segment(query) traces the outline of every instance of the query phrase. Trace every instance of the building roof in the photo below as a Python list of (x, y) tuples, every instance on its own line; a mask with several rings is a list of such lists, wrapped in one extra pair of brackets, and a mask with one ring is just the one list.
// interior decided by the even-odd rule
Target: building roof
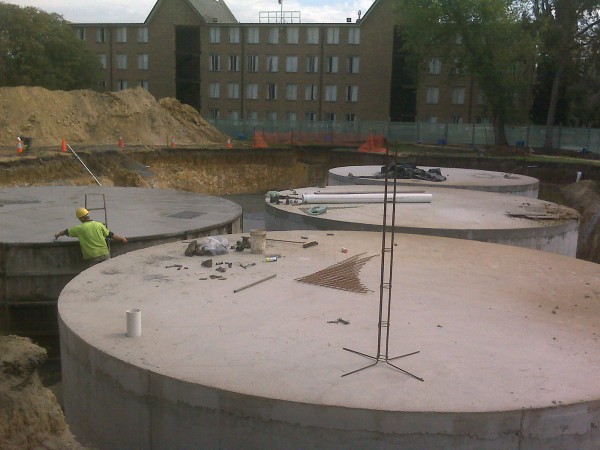
[[(210, 23), (218, 22), (221, 23), (238, 23), (238, 21), (226, 4), (224, 0), (184, 0), (190, 5), (205, 22)], [(148, 22), (156, 11), (161, 2), (170, 1), (173, 0), (158, 0), (155, 4), (145, 21)]]

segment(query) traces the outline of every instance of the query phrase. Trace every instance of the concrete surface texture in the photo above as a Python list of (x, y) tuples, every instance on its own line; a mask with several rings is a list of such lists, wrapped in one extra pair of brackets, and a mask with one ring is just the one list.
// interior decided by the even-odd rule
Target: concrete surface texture
[[(419, 203), (396, 203), (394, 229), (399, 232), (449, 237), (512, 245), (546, 251), (575, 257), (577, 250), (579, 214), (573, 209), (550, 202), (527, 197), (469, 190), (464, 190), (424, 187), (418, 189), (401, 186), (397, 188), (397, 196), (401, 197), (403, 193), (422, 193), (431, 194), (431, 202)], [(279, 192), (283, 197), (279, 204), (271, 202), (269, 198), (265, 199), (265, 225), (268, 230), (318, 229), (323, 230), (381, 231), (383, 223), (383, 203), (319, 204), (328, 208), (324, 214), (314, 215), (308, 213), (308, 209), (316, 204), (286, 204), (289, 196), (291, 203), (308, 193), (314, 197), (338, 194), (341, 199), (347, 194), (383, 193), (385, 186), (367, 186), (345, 185), (346, 186), (309, 187)], [(392, 203), (388, 203), (388, 226), (391, 226)]]
[(51, 355), (58, 351), (45, 342), (48, 335), (57, 343), (56, 301), (61, 290), (73, 277), (87, 267), (82, 257), (78, 239), (65, 237), (55, 240), (53, 234), (80, 223), (75, 216), (76, 208), (87, 205), (92, 219), (107, 223), (110, 230), (129, 239), (127, 245), (117, 242), (111, 244), (112, 256), (153, 245), (206, 235), (241, 232), (242, 210), (236, 203), (216, 197), (178, 191), (154, 189), (80, 186), (38, 186), (34, 187), (0, 188), (0, 302), (0, 306), (5, 314), (0, 314), (0, 328), (3, 332), (35, 337), (49, 349)]
[[(593, 449), (600, 438), (600, 394), (597, 375), (600, 368), (600, 266), (568, 257), (509, 246), (445, 238), (403, 234), (395, 235), (388, 358), (416, 351), (420, 352), (392, 363), (424, 380), (420, 381), (376, 359), (377, 365), (341, 377), (374, 361), (343, 349), (350, 349), (373, 356), (377, 354), (381, 269), (381, 234), (365, 232), (268, 232), (266, 255), (253, 254), (248, 250), (212, 257), (213, 267), (203, 267), (204, 256), (185, 257), (186, 242), (170, 243), (125, 254), (86, 270), (67, 285), (59, 298), (65, 411), (69, 424), (80, 441), (105, 449), (148, 448), (296, 449), (301, 448), (355, 449), (525, 448), (530, 449), (566, 448)], [(296, 281), (358, 255), (371, 258), (352, 273), (370, 292), (358, 293)], [(126, 309), (140, 308), (142, 333), (140, 338), (126, 338)], [(319, 244), (305, 249), (301, 243), (314, 240)], [(223, 236), (234, 244), (242, 235)], [(279, 255), (276, 261), (266, 262), (267, 255)]]
[[(421, 169), (426, 170), (433, 168), (439, 168), (447, 180), (438, 182), (413, 179), (398, 179), (397, 184), (404, 186), (438, 187), (464, 189), (510, 194), (538, 198), (539, 180), (535, 178), (520, 174), (470, 169), (422, 166), (416, 166)], [(329, 169), (328, 185), (344, 185), (348, 184), (363, 185), (383, 185), (385, 180), (381, 176), (382, 166), (346, 166)]]

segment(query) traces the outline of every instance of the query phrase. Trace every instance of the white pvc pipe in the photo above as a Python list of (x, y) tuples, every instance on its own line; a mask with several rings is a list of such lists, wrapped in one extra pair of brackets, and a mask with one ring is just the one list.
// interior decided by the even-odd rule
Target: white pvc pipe
[[(330, 204), (349, 203), (383, 203), (385, 193), (379, 193), (347, 194), (326, 194), (321, 193), (317, 194), (302, 194), (302, 204), (326, 203)], [(432, 203), (432, 194), (422, 193), (396, 193), (396, 203)], [(387, 201), (392, 202), (394, 197), (393, 193), (387, 193)]]
[(126, 311), (127, 335), (129, 337), (140, 337), (142, 333), (141, 326), (141, 309), (131, 309)]

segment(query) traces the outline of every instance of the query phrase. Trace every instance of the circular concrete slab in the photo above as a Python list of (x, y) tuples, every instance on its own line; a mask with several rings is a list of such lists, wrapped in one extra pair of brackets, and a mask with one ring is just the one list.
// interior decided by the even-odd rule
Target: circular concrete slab
[[(397, 189), (397, 194), (408, 193), (427, 193), (432, 195), (431, 203), (396, 203), (395, 228), (396, 232), (441, 236), (513, 245), (552, 252), (575, 257), (577, 249), (579, 214), (573, 209), (533, 198), (477, 191), (425, 187), (417, 189), (402, 186)], [(321, 188), (311, 187), (279, 192), (284, 197), (280, 204), (270, 203), (270, 199), (265, 199), (265, 225), (268, 230), (292, 230), (296, 229), (370, 231), (381, 231), (383, 222), (383, 203), (309, 204), (286, 204), (286, 197), (291, 197), (291, 202), (309, 193), (315, 199), (320, 194), (338, 194), (341, 198), (353, 194), (383, 192), (385, 187), (346, 185)], [(317, 205), (326, 206), (327, 210), (324, 214), (314, 215), (308, 213), (309, 208)], [(391, 203), (388, 204), (388, 226), (391, 226)]]
[(127, 246), (115, 241), (111, 245), (112, 256), (137, 249), (188, 238), (241, 231), (242, 210), (240, 206), (230, 201), (216, 197), (172, 190), (87, 186), (0, 187), (0, 306), (8, 317), (0, 317), (0, 330), (25, 336), (33, 336), (54, 354), (59, 353), (52, 343), (57, 340), (56, 301), (61, 290), (73, 277), (87, 267), (82, 257), (78, 239), (65, 237), (55, 240), (53, 234), (79, 223), (75, 216), (76, 208), (87, 205), (92, 219), (107, 223), (110, 230), (129, 239)]
[[(411, 179), (398, 179), (396, 184), (405, 186), (438, 187), (475, 190), (517, 195), (538, 198), (539, 180), (535, 178), (518, 174), (470, 169), (437, 167), (447, 179), (439, 182)], [(344, 166), (330, 169), (328, 182), (330, 186), (351, 184), (356, 185), (382, 185), (385, 181), (381, 174), (381, 166)], [(421, 169), (426, 170), (434, 168), (427, 166), (417, 166)]]
[[(381, 234), (337, 231), (333, 232), (268, 232), (267, 253), (280, 255), (273, 263), (246, 250), (213, 257), (213, 268), (202, 267), (206, 257), (185, 257), (186, 242), (161, 245), (122, 255), (85, 271), (68, 284), (60, 296), (61, 343), (66, 416), (76, 436), (101, 448), (331, 448), (339, 449), (446, 448), (592, 448), (600, 437), (600, 394), (598, 382), (600, 363), (600, 266), (572, 258), (509, 246), (416, 235), (396, 235), (388, 347), (383, 332), (381, 357), (377, 358), (381, 271)], [(333, 270), (338, 287), (362, 285), (369, 291), (362, 294), (323, 286), (323, 274), (313, 284), (296, 280), (325, 269)], [(142, 313), (142, 337), (127, 338), (125, 311), (137, 307)], [(360, 260), (339, 271), (339, 264), (351, 257)], [(391, 366), (389, 362), (425, 381), (420, 381)], [(301, 243), (313, 240), (319, 244), (305, 249)], [(391, 358), (413, 352), (420, 352), (400, 359)], [(225, 236), (232, 243), (241, 236)], [(371, 359), (343, 348), (376, 357)], [(384, 323), (387, 297), (384, 293)]]

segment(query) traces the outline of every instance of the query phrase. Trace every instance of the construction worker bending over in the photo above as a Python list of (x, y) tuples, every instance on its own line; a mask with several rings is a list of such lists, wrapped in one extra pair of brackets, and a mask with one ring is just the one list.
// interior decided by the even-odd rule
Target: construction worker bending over
[(98, 263), (106, 260), (110, 258), (110, 251), (106, 239), (115, 239), (126, 244), (127, 239), (108, 230), (103, 223), (90, 219), (88, 210), (84, 208), (78, 208), (76, 211), (76, 216), (82, 223), (59, 232), (54, 235), (57, 240), (60, 236), (78, 237), (84, 259), (90, 267)]

